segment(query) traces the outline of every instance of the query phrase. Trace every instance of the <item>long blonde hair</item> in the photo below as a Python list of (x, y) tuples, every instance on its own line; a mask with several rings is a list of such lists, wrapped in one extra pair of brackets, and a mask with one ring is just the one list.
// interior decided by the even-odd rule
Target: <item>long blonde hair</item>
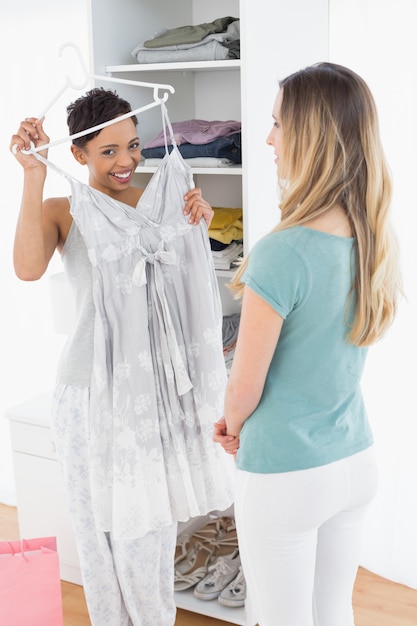
[[(279, 181), (281, 220), (274, 231), (303, 224), (337, 205), (345, 209), (350, 222), (354, 238), (355, 269), (350, 297), (353, 301), (355, 314), (347, 339), (351, 343), (360, 346), (370, 345), (382, 336), (394, 318), (397, 298), (401, 285), (396, 240), (388, 221), (392, 190), (391, 180), (380, 139), (376, 108), (371, 92), (361, 77), (345, 67), (329, 63), (319, 63), (293, 74), (280, 82), (283, 97), (281, 106), (282, 144), (279, 167), (284, 168), (285, 181)], [(247, 266), (247, 258), (240, 267), (231, 282), (230, 287), (238, 298), (243, 292), (242, 276)]]

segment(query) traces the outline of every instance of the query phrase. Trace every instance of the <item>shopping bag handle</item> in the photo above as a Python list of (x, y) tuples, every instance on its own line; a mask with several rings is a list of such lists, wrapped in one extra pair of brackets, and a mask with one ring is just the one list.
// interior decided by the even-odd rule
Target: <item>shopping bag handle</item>
[(21, 556), (24, 560), (28, 561), (29, 560), (26, 556), (25, 554), (24, 539), (20, 539), (20, 552), (16, 552), (14, 549), (12, 544), (8, 541), (5, 542), (8, 546), (10, 550), (12, 556)]

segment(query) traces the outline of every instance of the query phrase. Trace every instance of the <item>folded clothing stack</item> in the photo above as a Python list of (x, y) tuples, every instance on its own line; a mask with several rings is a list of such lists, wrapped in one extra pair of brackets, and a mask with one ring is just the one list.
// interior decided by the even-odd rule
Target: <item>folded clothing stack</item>
[(243, 244), (236, 242), (232, 242), (221, 250), (212, 250), (212, 255), (214, 264), (214, 268), (218, 270), (229, 270), (237, 265), (242, 257), (243, 251)]
[[(211, 167), (219, 167), (221, 160), (221, 166), (241, 164), (241, 122), (234, 120), (219, 121), (215, 120), (191, 119), (172, 123), (173, 138), (183, 158), (189, 161), (196, 159), (204, 159), (204, 165), (200, 162), (198, 166)], [(153, 139), (145, 142), (141, 153), (146, 165), (150, 165), (149, 160), (162, 159), (168, 151), (172, 151), (172, 141), (169, 129), (165, 128)], [(157, 165), (154, 161), (151, 165)]]
[(241, 208), (213, 207), (214, 215), (209, 228), (209, 237), (213, 240), (227, 245), (235, 241), (241, 241), (243, 238), (243, 212)]
[(134, 59), (139, 63), (157, 63), (210, 61), (240, 58), (240, 20), (234, 17), (227, 16), (215, 20), (211, 22), (194, 25), (187, 25), (171, 29), (164, 29), (155, 34), (152, 38), (141, 42), (131, 52)]
[(241, 208), (233, 208), (213, 207), (214, 215), (208, 231), (209, 235), (211, 248), (215, 269), (219, 269), (228, 270), (236, 266), (239, 262), (243, 253), (243, 246), (242, 242), (243, 236), (243, 224), (242, 217), (243, 213)]

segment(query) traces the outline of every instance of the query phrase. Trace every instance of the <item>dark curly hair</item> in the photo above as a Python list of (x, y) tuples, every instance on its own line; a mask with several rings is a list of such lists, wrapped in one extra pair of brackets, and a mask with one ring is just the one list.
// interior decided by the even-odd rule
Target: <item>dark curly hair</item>
[[(116, 92), (102, 88), (93, 88), (70, 104), (68, 106), (66, 110), (67, 114), (67, 123), (70, 135), (75, 134), (89, 128), (111, 120), (121, 115), (131, 112), (131, 108), (130, 104), (119, 96)], [(73, 140), (73, 143), (80, 148), (84, 148), (86, 144), (102, 131), (98, 130)], [(138, 122), (135, 115), (132, 115), (132, 120), (136, 126)]]

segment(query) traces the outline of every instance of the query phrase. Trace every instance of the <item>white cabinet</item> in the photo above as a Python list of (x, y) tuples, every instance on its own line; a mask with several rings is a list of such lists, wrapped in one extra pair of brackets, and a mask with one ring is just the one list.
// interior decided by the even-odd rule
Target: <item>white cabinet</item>
[[(116, 11), (113, 0), (90, 0), (92, 74), (97, 74), (173, 85), (175, 93), (169, 96), (167, 106), (171, 122), (195, 118), (217, 120), (237, 119), (242, 122), (242, 167), (195, 169), (195, 182), (212, 206), (243, 207), (244, 249), (245, 255), (257, 240), (279, 222), (279, 216), (273, 151), (265, 142), (272, 123), (272, 106), (278, 87), (278, 80), (302, 67), (328, 58), (328, 0), (322, 0), (215, 0), (175, 0), (119, 0)], [(151, 38), (160, 30), (207, 22), (226, 16), (240, 18), (241, 46), (241, 60), (181, 63), (136, 64), (131, 52), (139, 43)], [(139, 134), (142, 145), (161, 131), (162, 118), (158, 107), (139, 115)], [(136, 108), (150, 102), (150, 90), (117, 84), (116, 90)], [(238, 310), (239, 306), (224, 286), (230, 279), (230, 273), (218, 274), (225, 315)], [(138, 168), (137, 185), (144, 186), (151, 175)], [(98, 82), (106, 88), (115, 88), (113, 83)]]
[[(212, 21), (218, 17), (228, 16), (239, 17), (239, 0), (213, 0), (209, 3), (201, 1), (179, 0), (174, 3), (149, 0), (122, 0), (114, 16), (113, 3), (108, 0), (91, 0), (91, 31), (93, 74), (110, 75), (117, 78), (138, 80), (172, 85), (176, 91), (168, 97), (167, 107), (171, 123), (196, 118), (210, 120), (241, 120), (241, 103), (240, 60), (209, 61), (185, 63), (137, 64), (131, 53), (138, 43), (150, 38), (161, 29)], [(194, 173), (195, 184), (203, 189), (204, 196), (213, 206), (230, 207), (242, 207), (242, 166), (234, 166), (222, 168), (195, 168)], [(143, 145), (158, 134), (162, 128), (161, 111), (157, 108), (139, 114), (139, 136)], [(147, 89), (98, 81), (99, 85), (115, 89), (136, 108), (149, 103), (153, 93)], [(218, 271), (224, 314), (233, 313), (239, 309), (239, 304), (231, 296), (224, 284), (230, 280), (231, 273)], [(155, 168), (145, 168), (141, 165), (137, 170), (135, 185), (145, 186)]]
[(60, 565), (61, 579), (82, 585), (78, 557), (64, 494), (63, 479), (56, 457), (54, 444), (50, 428), (51, 394), (48, 392), (10, 409), (5, 416), (9, 419), (12, 445), (20, 536), (26, 538), (48, 536), (56, 536)]
[[(247, 253), (257, 240), (279, 221), (273, 150), (264, 142), (272, 124), (272, 107), (279, 79), (302, 67), (328, 58), (328, 0), (322, 0), (219, 0), (175, 0), (119, 0), (116, 11), (113, 0), (90, 0), (92, 70), (94, 74), (107, 74), (124, 78), (171, 84), (176, 94), (170, 95), (167, 104), (171, 121), (191, 119), (237, 119), (242, 121), (242, 166), (233, 171), (229, 167), (218, 173), (208, 169), (196, 171), (196, 183), (213, 206), (242, 206), (244, 213), (244, 246)], [(240, 18), (241, 44), (241, 60), (184, 63), (136, 64), (131, 53), (138, 43), (150, 38), (162, 29), (209, 22), (224, 15)], [(160, 132), (162, 125), (160, 110), (156, 108), (139, 115), (139, 133), (142, 144)], [(132, 86), (118, 85), (116, 90), (136, 108), (150, 101), (149, 91)]]

